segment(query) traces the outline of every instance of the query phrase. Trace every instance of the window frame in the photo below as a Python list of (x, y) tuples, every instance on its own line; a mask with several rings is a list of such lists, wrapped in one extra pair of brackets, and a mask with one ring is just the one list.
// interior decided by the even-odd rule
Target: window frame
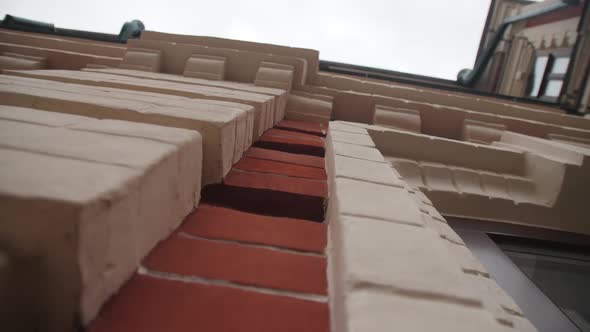
[[(567, 70), (563, 73), (553, 73), (555, 61), (560, 58), (569, 58), (571, 62), (572, 48), (558, 48), (556, 49), (552, 49), (537, 51), (533, 63), (533, 69), (539, 57), (547, 57), (547, 62), (544, 69), (539, 88), (536, 95), (529, 95), (528, 98), (540, 100), (546, 102), (551, 102), (553, 103), (558, 102), (565, 88), (565, 81)], [(561, 81), (562, 83), (560, 90), (557, 96), (547, 96), (546, 93), (550, 81)], [(529, 91), (533, 90), (535, 78), (530, 82)], [(534, 71), (530, 72), (534, 75)]]

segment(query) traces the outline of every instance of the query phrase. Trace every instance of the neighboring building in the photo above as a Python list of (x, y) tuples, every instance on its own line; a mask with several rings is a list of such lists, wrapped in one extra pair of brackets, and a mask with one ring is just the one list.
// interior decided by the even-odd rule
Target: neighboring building
[[(493, 0), (490, 9), (490, 13), (483, 35), (478, 59), (485, 59), (486, 49), (491, 49), (491, 54), (483, 75), (475, 85), (479, 90), (510, 96), (526, 98), (559, 104), (564, 108), (576, 113), (588, 113), (588, 70), (588, 17), (585, 13), (586, 1), (561, 1), (555, 0), (536, 2), (513, 0)], [(499, 43), (495, 44), (494, 40), (498, 32), (501, 36)], [(500, 28), (506, 22), (510, 22), (505, 30)]]
[[(548, 47), (530, 19), (507, 32), (517, 40), (499, 47), (475, 89), (450, 81), (319, 60), (319, 52), (314, 50), (202, 36), (192, 36), (146, 31), (138, 20), (126, 24), (118, 36), (63, 29), (8, 16), (0, 26), (0, 160), (0, 327), (12, 331), (210, 331), (575, 331), (589, 331), (590, 228), (587, 207), (590, 190), (590, 119), (568, 114), (555, 103), (529, 98), (518, 64), (535, 63), (535, 49)], [(576, 75), (556, 76), (567, 61), (550, 55), (546, 72), (536, 96), (547, 95), (551, 81), (562, 80), (569, 90)], [(486, 26), (493, 27), (512, 12), (541, 4), (496, 1)], [(558, 46), (577, 44), (567, 67), (582, 65), (586, 44), (565, 34)], [(515, 44), (528, 59), (516, 58)], [(490, 36), (485, 32), (481, 49), (486, 49)]]

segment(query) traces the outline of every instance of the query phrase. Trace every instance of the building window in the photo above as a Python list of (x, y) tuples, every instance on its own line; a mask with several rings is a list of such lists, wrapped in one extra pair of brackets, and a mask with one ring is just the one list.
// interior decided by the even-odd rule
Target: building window
[(510, 295), (522, 310), (525, 315), (535, 326), (539, 332), (590, 332), (590, 238), (585, 235), (541, 229), (533, 227), (504, 224), (495, 222), (447, 217), (449, 224), (461, 237), (469, 249), (480, 261), (500, 287)]
[(498, 235), (490, 235), (492, 239), (498, 246), (539, 289), (548, 296), (559, 309), (583, 332), (590, 332), (590, 308), (589, 304), (590, 294), (590, 256), (587, 251), (569, 246), (556, 244), (549, 242)]
[(557, 50), (545, 52), (539, 52), (535, 61), (533, 69), (529, 97), (555, 103), (559, 99), (570, 60), (571, 50), (566, 48), (565, 50)]

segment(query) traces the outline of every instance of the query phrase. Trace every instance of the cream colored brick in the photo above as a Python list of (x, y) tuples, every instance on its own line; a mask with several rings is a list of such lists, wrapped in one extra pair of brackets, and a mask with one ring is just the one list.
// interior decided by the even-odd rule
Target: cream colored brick
[[(0, 121), (0, 143), (3, 147), (0, 157), (3, 166), (0, 170), (0, 219), (7, 221), (0, 224), (0, 232), (13, 257), (41, 257), (47, 272), (47, 279), (39, 275), (39, 283), (75, 296), (64, 298), (47, 298), (51, 306), (61, 308), (62, 316), (49, 318), (45, 325), (50, 330), (66, 330), (54, 318), (69, 324), (79, 312), (82, 323), (88, 323), (97, 313), (100, 307), (133, 273), (141, 260), (158, 241), (168, 236), (194, 207), (200, 186), (198, 166), (190, 163), (200, 161), (200, 157), (190, 158), (184, 154), (199, 154), (200, 136), (197, 132), (167, 128), (157, 131), (153, 126), (130, 123), (126, 130), (123, 122), (113, 122), (101, 130), (98, 120), (88, 119), (97, 125), (93, 132), (4, 120)], [(68, 124), (78, 121), (81, 117), (74, 117)], [(149, 132), (159, 132), (149, 140)]]
[(421, 226), (423, 223), (420, 215), (420, 211), (404, 189), (395, 187), (344, 178), (335, 178), (335, 190), (333, 191), (332, 200), (336, 200), (341, 213), (356, 216), (361, 216)]
[[(191, 202), (196, 208), (200, 199), (201, 175), (203, 157), (202, 138), (198, 132), (175, 128), (164, 127), (153, 125), (114, 120), (102, 120), (90, 119), (87, 121), (80, 121), (75, 124), (68, 125), (67, 128), (75, 130), (116, 135), (137, 138), (141, 138), (152, 141), (163, 142), (177, 146), (179, 150), (178, 161), (178, 178), (182, 179), (178, 189), (180, 194), (177, 199), (177, 202), (187, 205)], [(177, 209), (184, 212), (184, 208), (180, 209)], [(153, 219), (153, 215), (148, 219)]]
[(180, 96), (161, 94), (155, 94), (147, 92), (130, 90), (125, 90), (110, 88), (98, 88), (90, 86), (76, 85), (50, 84), (45, 81), (23, 77), (16, 77), (12, 76), (9, 81), (20, 85), (68, 93), (81, 93), (88, 95), (104, 98), (130, 100), (137, 101), (141, 103), (148, 103), (153, 106), (158, 106), (180, 108), (193, 112), (198, 112), (205, 115), (213, 112), (220, 113), (225, 113), (235, 117), (235, 138), (233, 162), (237, 162), (242, 156), (244, 151), (248, 149), (252, 142), (255, 118), (255, 112), (254, 107), (247, 105), (230, 102), (214, 100), (196, 100)]
[(505, 177), (499, 174), (487, 172), (480, 172), (480, 175), (484, 189), (487, 195), (493, 198), (501, 198), (505, 199), (512, 200), (512, 198), (508, 192)]
[(519, 331), (520, 332), (535, 332), (539, 331), (536, 328), (528, 319), (520, 317), (513, 317), (514, 326), (515, 330)]
[(282, 89), (290, 91), (292, 86), (294, 70), (275, 68), (259, 66), (254, 82), (255, 86), (265, 86)]
[(193, 54), (186, 62), (186, 63), (183, 75), (186, 76), (215, 80), (224, 80), (225, 76), (226, 58), (224, 57), (211, 56), (207, 55)]
[(446, 221), (443, 216), (439, 213), (439, 211), (431, 205), (426, 205), (428, 212), (434, 219), (440, 222), (446, 223)]
[(338, 131), (369, 135), (366, 129), (358, 127), (342, 121), (331, 121), (329, 127), (331, 131)]
[(114, 68), (109, 68), (107, 69), (85, 69), (82, 71), (105, 73), (128, 76), (142, 78), (161, 80), (182, 83), (200, 85), (221, 87), (235, 90), (252, 92), (275, 96), (285, 96), (285, 91), (281, 89), (270, 88), (266, 87), (258, 87), (248, 83), (228, 81), (215, 81), (189, 77), (185, 77), (177, 75), (164, 73), (160, 73), (144, 72)]
[(465, 273), (460, 280), (460, 282), (468, 283), (473, 285), (482, 301), (484, 307), (500, 324), (512, 327), (514, 327), (514, 320), (515, 316), (503, 309), (494, 293), (488, 288), (488, 283), (495, 283), (492, 279), (477, 275)]
[(435, 232), (440, 236), (440, 231), (438, 225), (440, 222), (435, 220), (426, 212), (422, 212), (422, 219), (424, 222), (425, 226), (429, 228)]
[(453, 183), (453, 177), (450, 168), (446, 165), (435, 163), (421, 162), (420, 165), (425, 182), (426, 186), (429, 190), (433, 190), (454, 192), (456, 189)]
[(479, 274), (486, 277), (489, 277), (489, 272), (485, 268), (466, 246), (457, 244), (447, 241), (446, 244), (447, 248), (451, 251), (451, 253), (463, 270), (464, 272), (474, 274)]
[[(241, 153), (251, 145), (254, 134), (254, 130), (256, 114), (256, 110), (254, 106), (229, 101), (208, 99), (196, 99), (172, 94), (154, 93), (137, 90), (127, 89), (123, 90), (114, 88), (104, 87), (96, 87), (84, 85), (75, 85), (51, 84), (51, 89), (58, 91), (84, 93), (84, 94), (115, 99), (131, 100), (148, 103), (154, 106), (158, 106), (180, 108), (194, 112), (209, 114), (212, 112), (228, 114), (235, 117), (236, 125), (236, 149), (234, 155), (234, 161), (240, 160)], [(44, 81), (22, 77), (18, 77), (12, 76), (13, 80), (20, 80), (19, 83), (42, 88), (49, 88), (48, 84)], [(52, 73), (51, 79), (68, 81), (69, 72)], [(159, 73), (152, 73), (136, 71), (134, 73), (143, 73), (146, 75), (163, 75)]]
[(46, 63), (45, 61), (41, 61), (19, 57), (13, 56), (9, 56), (5, 54), (0, 54), (0, 68), (5, 69), (28, 70), (42, 69), (45, 68)]
[(291, 94), (287, 98), (286, 107), (285, 109), (287, 114), (290, 114), (295, 119), (305, 120), (315, 122), (326, 122), (330, 121), (332, 113), (332, 102), (330, 102), (323, 100)]
[(88, 117), (79, 116), (68, 114), (64, 114), (52, 112), (48, 112), (36, 110), (29, 108), (0, 105), (0, 119), (10, 120), (24, 123), (37, 124), (53, 127), (61, 127), (89, 120)]
[(347, 325), (346, 332), (365, 332), (400, 331), (422, 331), (426, 332), (435, 331), (470, 332), (497, 332), (503, 330), (502, 326), (494, 321), (490, 314), (481, 308), (472, 307), (425, 299), (402, 296), (367, 289), (354, 291), (346, 297)]
[(440, 236), (442, 238), (446, 240), (457, 244), (466, 245), (461, 238), (446, 222), (442, 222), (433, 218), (429, 213), (422, 213), (422, 218), (429, 227), (437, 232)]
[(111, 68), (109, 69), (85, 69), (84, 71), (114, 74), (118, 75), (157, 80), (174, 82), (178, 83), (198, 85), (218, 87), (233, 90), (244, 91), (262, 94), (276, 97), (276, 102), (274, 106), (276, 115), (275, 122), (276, 123), (284, 118), (285, 114), (285, 108), (287, 101), (287, 93), (285, 90), (273, 88), (257, 86), (248, 83), (227, 81), (212, 80), (190, 77), (181, 76), (172, 74), (147, 72), (142, 71), (128, 70)]
[(373, 123), (377, 125), (396, 129), (407, 130), (412, 132), (421, 133), (421, 123), (420, 112), (414, 110), (397, 108), (386, 107), (381, 105), (376, 105), (373, 119)]
[(385, 161), (379, 150), (372, 148), (358, 145), (339, 142), (333, 142), (333, 146), (334, 154), (372, 161), (381, 162), (385, 162)]
[[(378, 172), (369, 170), (365, 165), (366, 161), (337, 155), (332, 159), (328, 158), (328, 169), (334, 169), (335, 178), (332, 186), (329, 212), (330, 238), (330, 294), (332, 323), (335, 331), (383, 331), (393, 327), (406, 331), (428, 331), (432, 330), (451, 331), (515, 331), (511, 318), (516, 317), (502, 307), (485, 282), (491, 280), (486, 270), (464, 245), (463, 241), (450, 227), (421, 190), (401, 181), (400, 188), (379, 185), (374, 177)], [(420, 223), (410, 223), (392, 218), (406, 219), (404, 207), (411, 207), (410, 219), (419, 214)], [(391, 200), (386, 198), (394, 194), (386, 189), (397, 189), (398, 198)], [(361, 294), (372, 294), (369, 300), (357, 300)], [(388, 157), (388, 161), (399, 161), (403, 164), (407, 160)], [(399, 317), (391, 318), (401, 311), (408, 310)], [(357, 167), (346, 164), (353, 159)], [(468, 282), (468, 278), (477, 279), (478, 283)], [(448, 178), (452, 181), (452, 173)], [(397, 310), (398, 305), (403, 309)]]
[[(34, 107), (55, 112), (75, 114), (98, 118), (106, 118), (161, 125), (168, 127), (190, 129), (198, 131), (204, 137), (203, 144), (203, 184), (218, 182), (230, 169), (234, 159), (236, 140), (236, 114), (215, 112), (215, 109), (222, 109), (224, 106), (211, 106), (209, 111), (204, 110), (195, 111), (177, 107), (161, 107), (145, 102), (137, 101), (135, 96), (131, 100), (114, 98), (103, 95), (89, 95), (85, 93), (54, 90), (54, 86), (66, 86), (75, 90), (79, 85), (50, 82), (41, 80), (7, 77), (2, 77), (0, 88), (0, 95), (4, 103), (16, 106)], [(21, 83), (17, 79), (36, 82), (46, 87), (35, 87)], [(126, 90), (111, 89), (124, 95)], [(159, 95), (147, 93), (148, 96), (155, 97)]]
[(420, 166), (415, 160), (412, 160), (400, 158), (386, 157), (387, 161), (390, 162), (394, 169), (396, 169), (406, 182), (412, 186), (421, 188), (425, 187)]
[(449, 241), (456, 243), (456, 244), (465, 245), (465, 244), (462, 239), (447, 223), (438, 221), (438, 224), (441, 236)]
[(454, 180), (458, 190), (462, 193), (482, 195), (485, 195), (481, 182), (480, 176), (478, 172), (470, 169), (454, 167), (452, 169)]
[(403, 187), (403, 182), (401, 182), (388, 164), (336, 155), (335, 158), (334, 173), (336, 177), (343, 177), (398, 187)]
[[(151, 243), (141, 244), (141, 251), (146, 251), (145, 247), (153, 247), (153, 238), (170, 231), (159, 229), (157, 225), (169, 219), (180, 220), (197, 205), (200, 190), (201, 140), (199, 133), (191, 131), (118, 121), (88, 120), (72, 127), (78, 129), (54, 128), (4, 120), (0, 120), (0, 143), (5, 147), (59, 156), (147, 170), (159, 164), (165, 164), (173, 172), (159, 189), (152, 188), (153, 192), (145, 192), (145, 202), (154, 203), (160, 197), (163, 202), (168, 198), (175, 204), (169, 206), (163, 205), (159, 208), (150, 204), (140, 212), (144, 221), (146, 235), (152, 233)], [(173, 155), (167, 161), (161, 157), (167, 154)], [(152, 230), (150, 225), (157, 228)]]
[(523, 316), (524, 314), (520, 307), (516, 303), (493, 279), (479, 276), (480, 280), (479, 282), (487, 288), (489, 293), (493, 296), (499, 305), (508, 313)]
[(415, 191), (412, 189), (408, 191), (406, 187), (406, 190), (411, 198), (412, 198), (419, 209), (424, 213), (428, 213), (428, 209), (429, 210), (425, 203), (422, 202), (421, 197), (416, 193), (421, 191), (419, 189)]
[(339, 142), (360, 145), (374, 148), (375, 145), (371, 137), (367, 135), (348, 132), (340, 131), (332, 131), (332, 138), (334, 142)]
[(431, 296), (457, 299), (476, 306), (481, 304), (470, 284), (456, 283), (462, 272), (459, 267), (449, 254), (438, 234), (427, 228), (347, 216), (342, 216), (337, 222), (340, 231), (335, 241), (341, 241), (340, 247), (341, 251), (335, 254), (340, 257), (340, 261), (335, 264), (342, 264), (341, 274), (344, 282), (352, 287), (357, 283), (369, 283), (382, 286), (390, 287), (396, 291), (402, 292), (419, 293), (423, 296), (427, 294)]
[(416, 193), (420, 198), (423, 203), (431, 206), (433, 205), (429, 198), (421, 191), (419, 190), (417, 190)]
[(401, 180), (402, 180), (402, 182), (404, 182), (404, 186), (407, 186), (408, 184), (403, 181), (403, 177), (401, 175), (391, 164), (389, 164), (391, 171), (394, 173), (395, 177)]
[(509, 194), (517, 203), (526, 202), (534, 202), (543, 203), (538, 194), (536, 188), (535, 183), (530, 179), (522, 177), (510, 176), (506, 176), (506, 182)]
[(259, 67), (270, 68), (280, 69), (293, 71), (295, 68), (294, 66), (278, 63), (262, 61), (261, 63), (260, 61)]
[(151, 71), (156, 72), (160, 70), (162, 56), (161, 51), (157, 50), (144, 49), (134, 48), (129, 48), (124, 56), (120, 66), (122, 68)]
[(35, 71), (9, 71), (5, 73), (15, 76), (43, 79), (79, 84), (114, 88), (128, 90), (163, 94), (193, 98), (240, 103), (253, 106), (256, 110), (254, 131), (257, 137), (272, 126), (273, 113), (277, 111), (271, 107), (273, 97), (261, 94), (244, 91), (233, 90), (212, 86), (205, 86), (152, 79), (110, 74), (99, 72), (55, 70), (37, 70)]

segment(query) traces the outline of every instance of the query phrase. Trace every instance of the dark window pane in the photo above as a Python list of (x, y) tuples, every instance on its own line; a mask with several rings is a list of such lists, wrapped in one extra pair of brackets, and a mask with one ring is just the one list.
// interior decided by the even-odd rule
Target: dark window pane
[(556, 304), (581, 331), (590, 332), (590, 254), (556, 248), (555, 246), (545, 247), (540, 244), (534, 244), (511, 241), (504, 238), (497, 244), (505, 253), (530, 279), (542, 291)]

